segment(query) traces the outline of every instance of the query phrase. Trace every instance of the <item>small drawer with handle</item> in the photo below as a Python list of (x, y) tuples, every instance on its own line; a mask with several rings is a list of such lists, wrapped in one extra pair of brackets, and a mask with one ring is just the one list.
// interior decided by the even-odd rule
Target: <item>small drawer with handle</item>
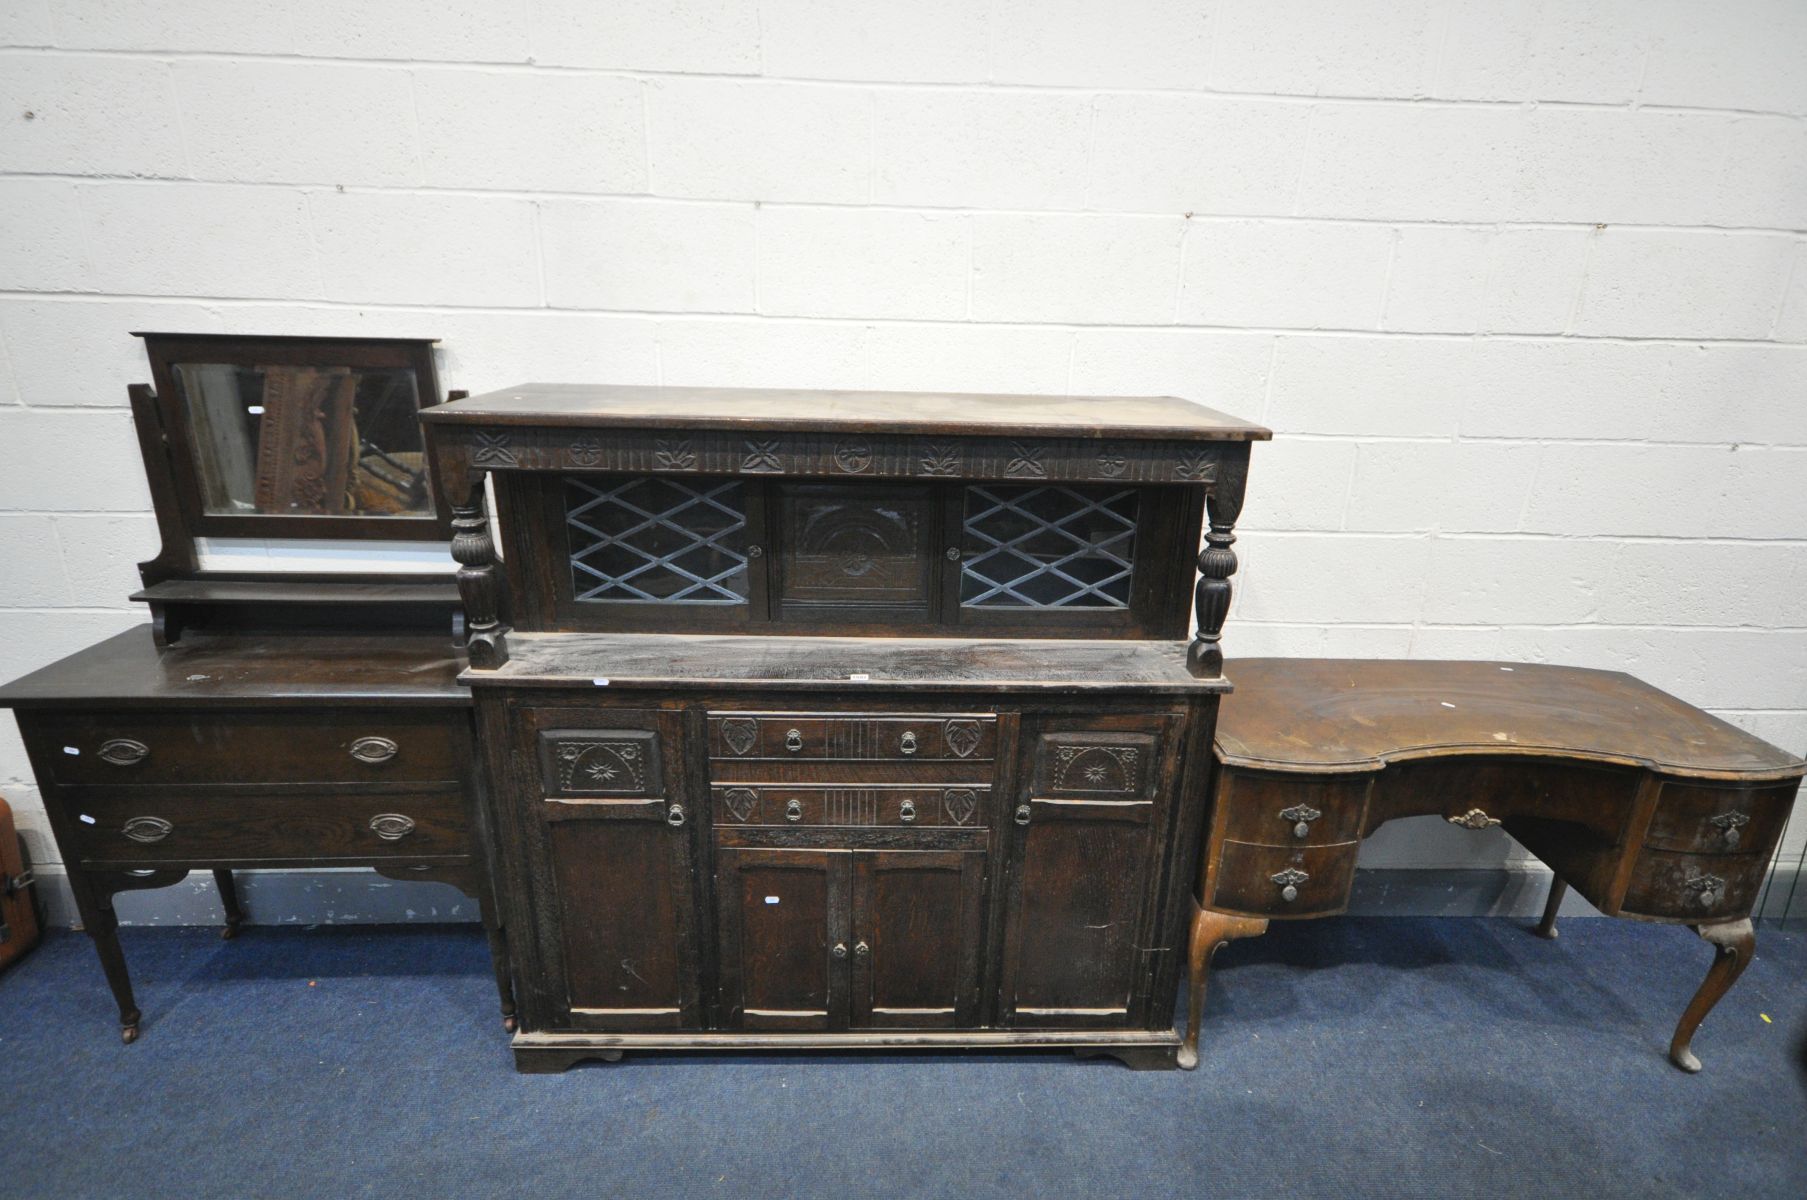
[(1750, 914), (1768, 866), (1768, 857), (1760, 854), (1689, 854), (1646, 849), (1638, 857), (1620, 909), (1623, 914), (1700, 922), (1741, 917)]
[(709, 754), (716, 760), (763, 759), (789, 759), (894, 761), (988, 761), (996, 757), (996, 716), (991, 714), (888, 714), (742, 713), (717, 711), (709, 714)]
[(716, 785), (712, 790), (716, 824), (757, 826), (950, 827), (982, 828), (990, 821), (989, 786), (963, 785), (853, 787), (816, 787), (781, 785)]
[(1271, 846), (1328, 845), (1359, 840), (1370, 776), (1346, 777), (1283, 776), (1263, 775), (1227, 767), (1216, 801), (1224, 814), (1224, 836), (1231, 841)]
[(1360, 842), (1350, 842), (1323, 846), (1279, 847), (1224, 841), (1213, 874), (1211, 909), (1273, 917), (1316, 915), (1339, 912), (1346, 907)]
[(104, 793), (74, 793), (60, 800), (68, 825), (75, 831), (80, 857), (89, 863), (126, 863), (444, 857), (474, 853), (463, 796), (454, 790), (374, 795), (335, 793), (303, 797), (279, 796), (159, 795), (130, 789), (108, 790)]
[(1654, 849), (1703, 853), (1768, 853), (1786, 822), (1797, 786), (1795, 780), (1779, 786), (1744, 788), (1665, 781), (1643, 844)]
[(58, 783), (68, 785), (454, 782), (459, 778), (458, 745), (465, 733), (462, 714), (412, 714), (383, 711), (268, 711), (250, 712), (131, 712), (44, 716), (30, 722), (29, 733)]

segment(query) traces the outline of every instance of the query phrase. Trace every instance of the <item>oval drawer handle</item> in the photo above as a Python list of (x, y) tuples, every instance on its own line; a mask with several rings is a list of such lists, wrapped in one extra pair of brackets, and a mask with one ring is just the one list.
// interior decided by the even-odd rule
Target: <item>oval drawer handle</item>
[(803, 814), (803, 810), (800, 800), (794, 798), (787, 802), (785, 815), (788, 821), (794, 822), (801, 821)]
[(900, 750), (904, 755), (914, 755), (918, 748), (917, 737), (913, 731), (905, 731), (900, 740)]
[(351, 756), (365, 763), (374, 765), (386, 762), (394, 758), (399, 748), (396, 742), (390, 739), (376, 736), (365, 736), (357, 739), (351, 743), (350, 752)]
[(1684, 890), (1691, 893), (1696, 903), (1703, 908), (1711, 908), (1722, 898), (1727, 883), (1723, 878), (1708, 874), (1703, 874), (1687, 880), (1684, 884)]
[(1737, 849), (1741, 839), (1740, 831), (1749, 821), (1749, 815), (1734, 811), (1721, 814), (1709, 819), (1708, 823), (1719, 833), (1728, 849)]
[(1016, 808), (1013, 818), (1015, 823), (1020, 826), (1025, 826), (1029, 824), (1032, 818), (1032, 808), (1024, 803)]
[(393, 842), (398, 841), (412, 834), (416, 828), (416, 822), (406, 815), (395, 813), (385, 813), (374, 816), (369, 823), (370, 829), (382, 840)]
[(788, 730), (785, 736), (785, 745), (787, 750), (793, 753), (800, 752), (803, 747), (803, 740), (800, 730), (793, 728)]
[(130, 739), (120, 738), (106, 741), (99, 747), (98, 755), (102, 760), (117, 766), (133, 766), (145, 760), (151, 751), (145, 743)]
[(1290, 867), (1269, 877), (1271, 881), (1281, 887), (1281, 899), (1290, 903), (1297, 899), (1299, 885), (1308, 881), (1310, 877), (1306, 872)]
[(915, 821), (917, 814), (913, 800), (905, 799), (902, 803), (900, 809), (900, 819), (905, 823), (911, 823)]
[(667, 824), (674, 828), (681, 827), (685, 822), (686, 817), (683, 807), (678, 804), (673, 804), (669, 807), (666, 817)]
[(136, 842), (147, 844), (158, 842), (168, 837), (173, 831), (173, 825), (168, 821), (154, 816), (142, 816), (128, 819), (121, 828), (124, 836)]
[(1278, 817), (1284, 821), (1294, 822), (1293, 831), (1295, 838), (1304, 839), (1309, 835), (1309, 824), (1323, 816), (1320, 811), (1307, 805), (1297, 805), (1278, 812)]

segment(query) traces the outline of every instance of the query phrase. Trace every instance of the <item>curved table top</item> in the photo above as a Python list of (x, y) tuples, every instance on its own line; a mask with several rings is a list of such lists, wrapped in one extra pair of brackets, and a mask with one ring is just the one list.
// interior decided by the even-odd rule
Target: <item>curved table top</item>
[(1646, 768), (1674, 775), (1741, 781), (1790, 779), (1807, 773), (1807, 762), (1631, 676), (1618, 672), (1536, 664), (1454, 661), (1292, 659), (1236, 659), (1227, 671), (1236, 689), (1222, 704), (1216, 735), (1217, 756), (1229, 765), (1306, 772), (1377, 770), (1393, 760), (1454, 755), (1495, 754), (1567, 757)]

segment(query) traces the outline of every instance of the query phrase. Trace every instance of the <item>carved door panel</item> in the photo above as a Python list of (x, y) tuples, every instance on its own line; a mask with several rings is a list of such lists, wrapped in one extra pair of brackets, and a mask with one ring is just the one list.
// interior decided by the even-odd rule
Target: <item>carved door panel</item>
[(1162, 828), (1170, 800), (1172, 719), (1156, 717), (1106, 718), (1079, 729), (1044, 730), (1023, 740), (1033, 758), (1021, 773), (1024, 782), (1012, 808), (1001, 1017), (1011, 1027), (1090, 1027), (1128, 1024), (1146, 985), (1150, 898), (1155, 896)]
[(844, 1030), (847, 1026), (847, 960), (850, 955), (849, 879), (852, 857), (846, 850), (805, 850), (721, 847), (717, 848), (716, 893), (720, 924), (722, 1011), (724, 1023), (732, 1029), (779, 1031)]
[(977, 1024), (979, 959), (985, 853), (981, 850), (959, 851), (890, 851), (856, 852), (853, 863), (852, 1028), (968, 1028)]
[(674, 784), (680, 775), (666, 759), (680, 739), (673, 716), (639, 711), (540, 710), (528, 716), (535, 728), (541, 799), (538, 806), (556, 933), (549, 948), (564, 979), (570, 1026), (581, 1029), (652, 1030), (701, 1028), (697, 936), (693, 882), (693, 808)]
[(927, 487), (785, 483), (778, 487), (780, 543), (772, 595), (773, 617), (792, 622), (825, 621), (924, 622), (933, 616), (935, 557), (929, 543), (936, 533), (939, 514), (932, 490)]

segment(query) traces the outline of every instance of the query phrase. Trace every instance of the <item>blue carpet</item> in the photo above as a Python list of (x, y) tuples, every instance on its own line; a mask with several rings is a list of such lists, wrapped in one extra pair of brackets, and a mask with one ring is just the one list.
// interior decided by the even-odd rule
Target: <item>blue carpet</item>
[(1807, 1196), (1807, 1091), (1800, 1054), (1807, 1027), (1807, 935), (1760, 931), (1758, 958), (1695, 1039), (1706, 1071), (1686, 1077), (1663, 1057), (1673, 1023), (1705, 969), (1711, 950), (1684, 930), (1597, 919), (1571, 919), (1553, 944), (1504, 919), (1344, 919), (1287, 925), (1222, 953), (1198, 1072), (1144, 1073), (1064, 1054), (792, 1057), (638, 1057), (549, 1077), (516, 1076), (497, 1020), (482, 936), (474, 927), (252, 929), (230, 944), (205, 929), (123, 931), (145, 1017), (143, 1041), (121, 1047), (108, 994), (86, 937), (59, 933), (0, 980), (0, 1197), (768, 1197), (1463, 1196)]

